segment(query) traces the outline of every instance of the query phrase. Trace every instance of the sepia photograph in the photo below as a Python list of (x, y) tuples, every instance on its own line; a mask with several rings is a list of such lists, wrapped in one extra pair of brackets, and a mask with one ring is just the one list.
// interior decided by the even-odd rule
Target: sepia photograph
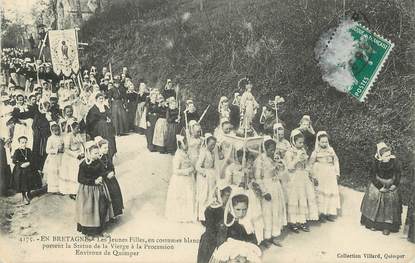
[(415, 0), (0, 0), (1, 37), (0, 112), (0, 263), (119, 263), (124, 262), (153, 263), (415, 263)]

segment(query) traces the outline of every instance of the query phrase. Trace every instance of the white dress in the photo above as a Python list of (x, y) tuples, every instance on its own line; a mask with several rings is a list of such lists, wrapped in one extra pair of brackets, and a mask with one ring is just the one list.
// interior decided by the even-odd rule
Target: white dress
[(13, 112), (13, 107), (8, 105), (4, 105), (0, 104), (0, 138), (8, 139), (10, 134), (9, 133), (9, 129), (7, 126), (7, 121), (11, 118), (12, 110)]
[[(20, 123), (16, 123), (14, 127), (14, 130), (12, 144), (12, 151), (20, 147), (19, 146), (18, 138), (22, 136), (26, 136), (28, 138), (26, 147), (32, 149), (33, 143), (33, 131), (32, 126), (33, 120), (30, 118), (26, 119), (19, 119)], [(17, 106), (17, 107), (20, 111), (20, 113), (27, 112), (28, 110), (26, 106)]]
[(264, 153), (255, 160), (255, 179), (263, 194), (270, 194), (272, 199), (268, 201), (262, 198), (262, 212), (264, 220), (264, 238), (269, 239), (272, 237), (278, 237), (281, 233), (283, 226), (287, 225), (286, 205), (285, 198), (281, 183), (281, 176), (276, 169), (276, 163)]
[(73, 133), (66, 134), (64, 137), (65, 150), (63, 154), (62, 159), (61, 171), (59, 175), (59, 192), (63, 194), (76, 194), (79, 186), (77, 179), (78, 175), (79, 165), (81, 161), (77, 158), (83, 151), (82, 142), (83, 144), (82, 136), (78, 134), (76, 137)]
[[(280, 156), (275, 158), (281, 158), (283, 162), (284, 161), (285, 155), (288, 150), (291, 149), (291, 146), (287, 139), (283, 139), (280, 141), (276, 141), (276, 149), (275, 153), (276, 157), (277, 155)], [(287, 192), (289, 180), (289, 174), (286, 168), (282, 171), (280, 171), (280, 180), (283, 190), (286, 203), (288, 202), (288, 194)]]
[[(296, 149), (292, 147), (285, 155), (285, 162), (289, 171), (289, 182), (287, 186), (288, 204), (287, 211), (288, 209), (288, 223), (306, 223), (307, 220), (318, 220), (318, 208), (313, 184), (309, 177), (309, 173), (306, 169), (306, 165), (307, 155), (305, 149)], [(302, 159), (301, 156), (305, 156)]]
[(326, 149), (320, 148), (314, 151), (311, 155), (310, 159), (310, 163), (312, 166), (312, 172), (313, 176), (317, 179), (318, 183), (317, 190), (317, 200), (319, 212), (320, 214), (331, 215), (337, 215), (337, 209), (340, 209), (340, 199), (339, 190), (337, 182), (337, 177), (340, 173), (338, 157), (337, 156), (333, 149), (330, 147)]
[(170, 179), (167, 194), (165, 216), (170, 220), (180, 222), (192, 222), (196, 220), (195, 209), (193, 173), (194, 173), (194, 169), (188, 154), (181, 150), (177, 150), (173, 159), (173, 173)]
[(47, 157), (43, 169), (44, 178), (43, 176), (44, 181), (48, 186), (48, 192), (59, 192), (59, 179), (61, 168), (62, 157), (62, 153), (58, 152), (59, 148), (63, 148), (63, 141), (61, 136), (51, 135), (47, 141), (46, 149)]
[(218, 172), (215, 167), (215, 159), (214, 154), (205, 148), (201, 148), (198, 160), (196, 164), (197, 177), (196, 178), (196, 209), (199, 222), (200, 221), (204, 221), (205, 217), (204, 213), (206, 209), (214, 199), (216, 183), (218, 175)]

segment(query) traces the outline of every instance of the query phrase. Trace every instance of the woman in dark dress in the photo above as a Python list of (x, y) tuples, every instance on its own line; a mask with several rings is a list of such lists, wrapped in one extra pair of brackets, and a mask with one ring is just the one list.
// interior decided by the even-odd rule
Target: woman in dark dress
[(100, 159), (100, 154), (98, 146), (96, 145), (94, 141), (88, 141), (85, 146), (85, 158), (79, 166), (78, 178), (79, 186), (76, 199), (76, 213), (77, 231), (81, 232), (86, 235), (100, 235), (102, 232), (106, 223), (114, 216), (108, 189), (104, 180), (105, 177), (112, 176), (114, 172), (108, 172), (105, 168), (103, 163)]
[(128, 131), (134, 131), (135, 129), (135, 120), (138, 102), (138, 95), (134, 90), (134, 86), (130, 85), (127, 88), (126, 97), (127, 111)]
[(391, 232), (398, 232), (401, 225), (402, 202), (398, 190), (401, 174), (401, 170), (398, 162), (395, 157), (396, 156), (391, 155), (391, 149), (384, 142), (377, 144), (377, 153), (371, 165), (370, 176), (370, 183), (363, 198), (361, 206), (361, 224), (370, 229), (383, 231), (383, 234), (387, 235)]
[(7, 161), (5, 140), (2, 138), (0, 138), (0, 196), (6, 196), (7, 194), (10, 183), (11, 172), (10, 167)]
[(110, 81), (108, 88), (107, 96), (111, 106), (112, 121), (117, 135), (122, 135), (126, 133), (128, 129), (127, 113), (125, 110), (124, 105), (126, 97), (126, 92), (124, 87), (120, 85), (119, 80), (115, 79), (113, 85)]
[(50, 104), (47, 100), (43, 102), (40, 102), (39, 107), (33, 107), (32, 111), (34, 116), (33, 119), (32, 130), (33, 128), (33, 145), (32, 149), (33, 153), (33, 167), (35, 171), (43, 171), (43, 167), (47, 156), (46, 150), (47, 138), (51, 135), (50, 126), (50, 121), (58, 121), (56, 118), (55, 120), (49, 110), (50, 108)]
[[(137, 96), (137, 106), (134, 123), (139, 134), (145, 134), (145, 128), (146, 130), (145, 122), (145, 118), (142, 117), (144, 113), (145, 115), (145, 111), (146, 101), (149, 95), (146, 91), (146, 87), (144, 82), (140, 83), (139, 90)], [(144, 123), (143, 120), (143, 118), (144, 119)]]
[(86, 131), (88, 136), (93, 139), (98, 136), (100, 136), (105, 139), (109, 142), (109, 150), (108, 154), (111, 161), (117, 150), (115, 138), (115, 129), (112, 123), (111, 118), (111, 114), (109, 108), (104, 105), (104, 96), (101, 92), (96, 95), (96, 101), (95, 105), (91, 107), (86, 117)]
[(155, 152), (155, 148), (153, 144), (153, 140), (155, 125), (157, 121), (159, 112), (159, 107), (157, 102), (157, 98), (158, 94), (156, 91), (152, 91), (150, 94), (149, 98), (146, 103), (146, 118), (147, 126), (146, 131), (147, 147), (151, 152)]
[(19, 146), (15, 151), (12, 157), (13, 162), (15, 166), (14, 166), (11, 184), (11, 188), (17, 192), (22, 193), (23, 201), (26, 201), (26, 204), (30, 204), (30, 200), (28, 195), (31, 190), (41, 188), (42, 184), (40, 176), (33, 170), (32, 161), (32, 151), (28, 148), (26, 146), (28, 140), (26, 136), (22, 136), (18, 138)]
[(177, 135), (178, 128), (179, 118), (178, 120), (179, 115), (179, 111), (177, 107), (177, 103), (175, 99), (173, 97), (169, 102), (169, 107), (167, 110), (167, 129), (165, 142), (165, 146), (167, 153), (174, 154), (177, 148), (176, 133)]
[(120, 186), (116, 177), (115, 176), (115, 169), (112, 160), (109, 158), (108, 153), (109, 148), (108, 141), (99, 136), (94, 139), (98, 146), (100, 151), (101, 159), (107, 172), (112, 174), (111, 176), (103, 177), (104, 181), (107, 186), (111, 199), (113, 208), (114, 216), (115, 217), (122, 214), (124, 207), (123, 203), (123, 199)]
[(216, 248), (220, 246), (226, 239), (227, 234), (227, 230), (224, 221), (224, 213), (225, 207), (227, 203), (232, 190), (231, 186), (227, 186), (220, 189), (219, 187), (220, 197), (217, 201), (210, 205), (205, 211), (205, 221), (202, 221), (202, 223), (206, 228), (204, 233), (202, 234), (199, 246), (197, 258), (197, 263), (208, 263), (212, 255)]

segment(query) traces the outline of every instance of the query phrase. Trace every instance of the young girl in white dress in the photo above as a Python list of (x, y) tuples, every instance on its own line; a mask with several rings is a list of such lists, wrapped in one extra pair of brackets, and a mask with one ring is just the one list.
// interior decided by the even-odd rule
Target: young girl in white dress
[(316, 198), (314, 190), (313, 181), (307, 169), (308, 156), (304, 147), (304, 137), (301, 131), (296, 129), (291, 132), (290, 142), (292, 146), (290, 150), (286, 152), (285, 158), (285, 162), (288, 169), (290, 179), (288, 185), (288, 222), (292, 231), (298, 233), (300, 229), (306, 232), (310, 232), (307, 222), (309, 220), (318, 220), (318, 210)]
[(62, 194), (68, 194), (71, 199), (75, 200), (76, 194), (78, 190), (79, 185), (77, 179), (79, 167), (81, 161), (84, 157), (84, 151), (83, 146), (84, 142), (82, 137), (79, 131), (79, 122), (73, 122), (69, 124), (71, 132), (65, 135), (64, 140), (65, 149), (62, 157), (62, 161), (61, 170), (59, 178), (59, 189)]
[[(288, 140), (286, 140), (284, 135), (285, 131), (283, 126), (282, 124), (278, 122), (273, 125), (273, 138), (276, 142), (275, 160), (284, 160), (286, 152), (291, 148), (291, 146)], [(287, 188), (288, 186), (289, 179), (289, 175), (287, 170), (285, 166), (285, 169), (279, 172), (281, 176), (280, 179), (283, 190), (286, 203), (288, 202)]]
[(178, 148), (173, 159), (173, 173), (170, 180), (167, 195), (165, 216), (170, 220), (180, 222), (194, 222), (196, 218), (194, 207), (195, 206), (194, 195), (193, 175), (195, 171), (188, 154), (188, 147), (184, 137), (180, 135), (176, 135)]
[[(22, 119), (18, 118), (17, 117), (17, 122), (16, 122), (14, 127), (13, 138), (11, 147), (12, 151), (13, 151), (18, 148), (19, 148), (19, 144), (18, 140), (21, 136), (25, 136), (27, 139), (27, 147), (32, 150), (33, 138), (33, 131), (32, 127), (33, 119), (29, 118)], [(18, 110), (20, 114), (27, 112), (28, 112), (28, 108), (24, 101), (25, 99), (23, 94), (24, 93), (19, 91), (16, 95), (16, 100), (17, 102), (14, 108)]]
[(315, 149), (311, 155), (309, 161), (313, 175), (318, 181), (317, 192), (317, 197), (320, 219), (323, 223), (326, 220), (333, 221), (335, 216), (337, 215), (337, 209), (340, 209), (340, 199), (339, 190), (337, 182), (337, 179), (340, 175), (339, 160), (333, 148), (329, 145), (328, 134), (324, 131), (318, 131), (316, 138)]
[(196, 180), (196, 208), (199, 221), (205, 221), (205, 217), (204, 214), (205, 210), (210, 204), (214, 196), (214, 190), (216, 186), (217, 176), (218, 178), (218, 172), (215, 165), (215, 156), (214, 152), (217, 140), (214, 136), (210, 134), (206, 134), (205, 139), (204, 146), (200, 150), (200, 152), (196, 166), (197, 175)]
[(44, 180), (47, 184), (47, 188), (49, 193), (59, 193), (59, 178), (61, 171), (62, 157), (64, 150), (64, 142), (62, 138), (59, 126), (55, 121), (50, 124), (51, 135), (47, 141), (46, 149), (47, 157), (43, 168)]
[(192, 163), (195, 167), (199, 156), (201, 146), (203, 142), (202, 136), (202, 132), (199, 122), (198, 124), (195, 120), (191, 120), (188, 125), (189, 127), (189, 136), (188, 149), (188, 153), (192, 162)]
[(281, 162), (276, 162), (274, 159), (276, 147), (276, 142), (270, 138), (264, 141), (264, 147), (265, 153), (259, 155), (255, 163), (255, 179), (262, 193), (262, 212), (264, 220), (264, 240), (263, 244), (265, 247), (269, 247), (273, 244), (277, 246), (281, 246), (279, 242), (279, 237), (284, 226), (287, 225), (285, 196), (281, 184), (281, 172), (284, 168)]

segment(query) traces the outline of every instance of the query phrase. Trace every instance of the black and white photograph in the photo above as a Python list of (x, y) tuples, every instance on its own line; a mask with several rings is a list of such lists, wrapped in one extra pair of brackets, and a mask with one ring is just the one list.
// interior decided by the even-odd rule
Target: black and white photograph
[(190, 263), (415, 263), (415, 0), (0, 0), (1, 37), (0, 112), (0, 263), (81, 263), (85, 262)]

